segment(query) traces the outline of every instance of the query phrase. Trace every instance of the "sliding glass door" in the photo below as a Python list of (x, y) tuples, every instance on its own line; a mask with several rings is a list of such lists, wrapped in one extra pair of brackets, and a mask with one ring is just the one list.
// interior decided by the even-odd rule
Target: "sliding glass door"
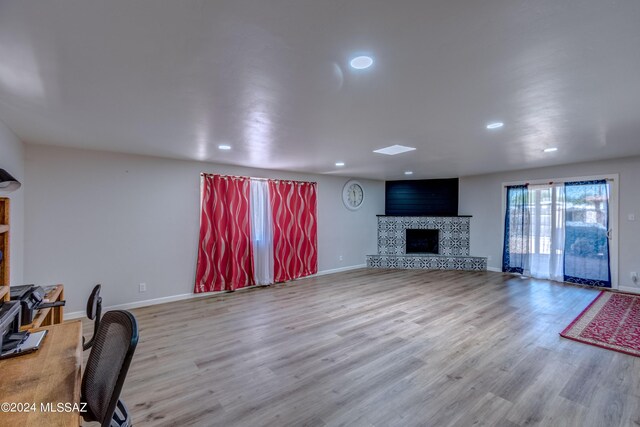
[(505, 242), (503, 260), (503, 271), (521, 273), (531, 277), (603, 287), (612, 287), (611, 269), (610, 232), (611, 223), (610, 216), (610, 183), (606, 180), (589, 181), (551, 182), (537, 184), (522, 184), (506, 187)]
[(564, 270), (564, 281), (595, 286), (611, 287), (609, 239), (610, 235), (609, 206), (609, 184), (605, 181), (594, 181), (568, 182), (565, 185), (566, 211), (566, 228)]

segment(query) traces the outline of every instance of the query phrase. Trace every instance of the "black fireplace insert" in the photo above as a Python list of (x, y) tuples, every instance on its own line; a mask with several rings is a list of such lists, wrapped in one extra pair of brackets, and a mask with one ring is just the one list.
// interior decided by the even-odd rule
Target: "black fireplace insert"
[(406, 254), (415, 253), (439, 254), (439, 230), (427, 229), (406, 229)]

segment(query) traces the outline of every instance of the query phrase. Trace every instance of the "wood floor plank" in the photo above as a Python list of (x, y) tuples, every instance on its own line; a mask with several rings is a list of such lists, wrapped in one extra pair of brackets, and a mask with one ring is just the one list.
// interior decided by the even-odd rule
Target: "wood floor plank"
[[(141, 338), (122, 395), (132, 413), (135, 426), (397, 426), (522, 426), (527, 425), (600, 426), (640, 425), (640, 362), (638, 358), (563, 339), (558, 334), (599, 294), (597, 290), (488, 272), (361, 269), (270, 286), (132, 310), (139, 322)], [(90, 335), (91, 324), (85, 320), (85, 334)]]

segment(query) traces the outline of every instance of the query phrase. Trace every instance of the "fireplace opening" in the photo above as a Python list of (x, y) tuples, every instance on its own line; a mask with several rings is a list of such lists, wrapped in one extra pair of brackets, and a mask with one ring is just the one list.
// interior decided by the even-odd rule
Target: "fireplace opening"
[(439, 254), (439, 230), (427, 229), (406, 229), (406, 253), (418, 253)]

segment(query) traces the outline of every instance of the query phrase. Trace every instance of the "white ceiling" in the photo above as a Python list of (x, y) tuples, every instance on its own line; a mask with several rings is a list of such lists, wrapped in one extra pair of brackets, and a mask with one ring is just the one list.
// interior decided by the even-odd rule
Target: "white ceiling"
[[(25, 142), (192, 159), (257, 167), (400, 180), (405, 170), (414, 170), (413, 178), (449, 177), (640, 154), (640, 1), (636, 0), (224, 0), (95, 0), (0, 0), (0, 118)], [(376, 59), (372, 69), (357, 72), (347, 66), (351, 56), (367, 52)], [(391, 158), (371, 151), (395, 143), (418, 148)], [(504, 129), (489, 131), (484, 126), (495, 119), (506, 123)], [(234, 148), (227, 153), (216, 148), (226, 142)], [(559, 146), (557, 153), (542, 153), (544, 147)], [(335, 161), (345, 161), (345, 168), (335, 168)]]

